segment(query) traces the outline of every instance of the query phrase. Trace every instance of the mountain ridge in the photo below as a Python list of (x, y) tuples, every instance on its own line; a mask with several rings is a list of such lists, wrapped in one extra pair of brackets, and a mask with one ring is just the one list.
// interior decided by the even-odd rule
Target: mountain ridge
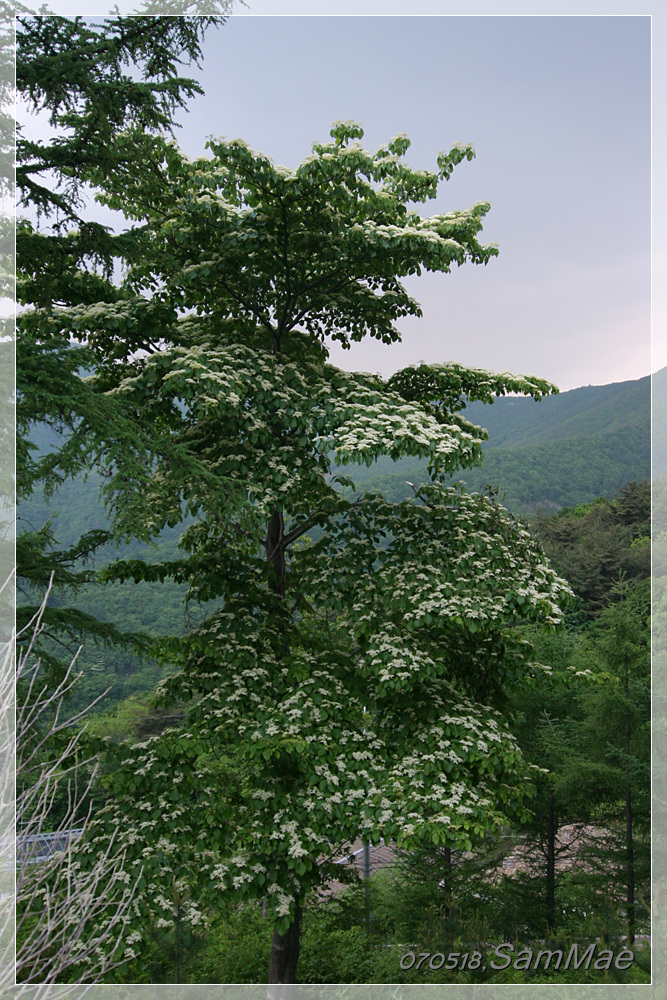
[(464, 413), (467, 418), (488, 430), (489, 436), (487, 447), (496, 448), (572, 437), (590, 433), (590, 419), (594, 413), (596, 425), (609, 431), (628, 426), (627, 410), (645, 407), (645, 415), (650, 415), (651, 375), (640, 379), (595, 386), (581, 387), (545, 397), (537, 403), (529, 397), (508, 396), (497, 398), (491, 406), (481, 403), (469, 403)]

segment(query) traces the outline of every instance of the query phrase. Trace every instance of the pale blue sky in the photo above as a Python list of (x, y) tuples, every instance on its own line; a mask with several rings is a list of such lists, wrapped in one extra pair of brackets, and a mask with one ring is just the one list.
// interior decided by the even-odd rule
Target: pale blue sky
[(416, 361), (454, 360), (476, 366), (540, 374), (565, 388), (640, 377), (650, 371), (650, 19), (646, 17), (339, 17), (234, 15), (225, 26), (207, 35), (201, 79), (206, 94), (192, 102), (177, 137), (190, 156), (200, 154), (207, 134), (241, 137), (279, 162), (293, 167), (309, 152), (312, 141), (326, 139), (332, 120), (352, 118), (361, 122), (371, 148), (404, 131), (414, 141), (408, 159), (416, 168), (433, 168), (437, 151), (459, 141), (475, 143), (478, 159), (460, 166), (438, 200), (425, 206), (427, 213), (491, 201), (484, 238), (499, 244), (500, 256), (485, 268), (465, 267), (451, 274), (415, 278), (410, 289), (424, 307), (425, 318), (403, 322), (404, 344), (387, 347), (373, 341), (331, 354), (337, 364), (387, 373)]

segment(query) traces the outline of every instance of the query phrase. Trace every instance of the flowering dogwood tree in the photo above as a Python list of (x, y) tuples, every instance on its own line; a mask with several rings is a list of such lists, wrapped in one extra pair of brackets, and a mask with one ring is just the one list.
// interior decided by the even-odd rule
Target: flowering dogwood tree
[[(191, 515), (182, 539), (183, 558), (169, 564), (117, 563), (110, 572), (116, 578), (187, 580), (192, 600), (218, 599), (217, 608), (185, 639), (164, 644), (164, 655), (180, 660), (181, 671), (160, 685), (160, 700), (189, 702), (188, 723), (122, 753), (111, 780), (114, 798), (95, 820), (98, 840), (121, 822), (128, 854), (142, 874), (127, 958), (151, 920), (165, 927), (185, 915), (195, 924), (222, 892), (233, 898), (266, 898), (274, 930), (269, 982), (294, 982), (303, 902), (332, 876), (334, 854), (357, 837), (373, 843), (394, 838), (405, 847), (427, 842), (459, 848), (524, 812), (530, 777), (497, 706), (499, 694), (531, 669), (515, 626), (526, 621), (556, 623), (566, 586), (552, 571), (525, 527), (493, 500), (445, 483), (445, 476), (481, 461), (485, 433), (462, 416), (467, 402), (515, 391), (539, 398), (555, 388), (545, 381), (440, 364), (404, 369), (390, 378), (343, 371), (328, 363), (327, 344), (372, 336), (389, 343), (400, 339), (395, 322), (422, 313), (401, 282), (406, 275), (487, 261), (498, 251), (477, 241), (489, 205), (423, 218), (411, 207), (435, 196), (440, 181), (474, 151), (458, 146), (439, 156), (436, 172), (412, 170), (403, 159), (410, 143), (402, 135), (371, 154), (362, 148), (360, 126), (339, 122), (296, 170), (277, 166), (239, 141), (209, 143), (211, 157), (191, 162), (172, 144), (167, 151), (168, 191), (135, 181), (106, 200), (147, 225), (146, 254), (127, 273), (123, 300), (63, 310), (60, 320), (110, 360), (99, 368), (95, 384), (115, 397), (149, 434), (152, 460), (115, 458), (107, 487), (118, 531), (147, 538)], [(339, 466), (371, 462), (380, 455), (424, 457), (430, 477), (410, 501), (392, 505), (375, 493), (355, 493)], [(156, 346), (137, 356), (143, 326)], [(81, 848), (95, 854), (95, 837)]]

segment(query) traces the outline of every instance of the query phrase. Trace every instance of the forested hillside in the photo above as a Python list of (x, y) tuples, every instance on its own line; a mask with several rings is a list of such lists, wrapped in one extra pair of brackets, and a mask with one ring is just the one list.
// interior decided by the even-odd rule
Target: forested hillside
[(642, 379), (609, 384), (582, 387), (543, 398), (535, 407), (532, 400), (521, 397), (501, 397), (491, 407), (472, 402), (465, 413), (472, 422), (482, 424), (489, 432), (488, 448), (512, 448), (552, 441), (610, 434), (630, 428), (640, 431), (645, 428), (650, 409), (651, 377), (647, 376)]
[[(125, 633), (145, 633), (152, 637), (184, 634), (202, 611), (186, 607), (187, 586), (170, 581), (165, 584), (127, 581), (85, 585), (74, 598), (67, 590), (51, 595), (50, 602), (53, 607), (76, 605), (103, 623), (112, 623)], [(55, 495), (47, 498), (38, 491), (18, 506), (19, 532), (38, 529), (48, 524), (62, 548), (73, 546), (85, 533), (107, 529), (109, 523), (100, 497), (101, 477), (93, 471), (87, 478), (79, 476), (66, 480)], [(83, 677), (75, 692), (75, 703), (83, 707), (109, 689), (105, 704), (115, 703), (133, 694), (152, 690), (164, 671), (149, 659), (144, 661), (129, 647), (110, 647), (90, 637), (79, 655), (78, 664), (83, 670)], [(179, 528), (165, 528), (156, 545), (145, 545), (134, 540), (121, 546), (111, 543), (101, 546), (86, 565), (98, 569), (117, 558), (143, 558), (152, 563), (178, 558), (178, 540), (183, 528)], [(47, 437), (40, 429), (32, 438), (37, 442)], [(19, 603), (27, 597), (19, 580)]]

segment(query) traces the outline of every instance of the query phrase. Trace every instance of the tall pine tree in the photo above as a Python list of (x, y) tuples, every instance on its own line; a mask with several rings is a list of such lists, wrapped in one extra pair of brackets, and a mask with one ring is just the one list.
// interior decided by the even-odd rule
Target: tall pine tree
[[(89, 531), (70, 547), (59, 544), (51, 519), (38, 525), (21, 521), (21, 501), (38, 491), (55, 506), (54, 493), (66, 477), (94, 468), (102, 441), (108, 452), (128, 435), (136, 442), (137, 435), (110, 400), (100, 397), (80, 375), (100, 362), (93, 342), (76, 341), (57, 319), (63, 309), (114, 303), (122, 314), (124, 295), (113, 276), (143, 254), (142, 227), (115, 231), (93, 219), (89, 203), (99, 184), (121, 191), (139, 162), (155, 189), (166, 184), (159, 168), (166, 135), (173, 129), (174, 115), (201, 89), (194, 79), (180, 75), (181, 64), (198, 60), (205, 30), (225, 19), (219, 16), (183, 17), (128, 16), (100, 20), (21, 14), (16, 21), (16, 88), (30, 111), (48, 112), (51, 138), (32, 138), (18, 125), (16, 178), (21, 212), (16, 237), (19, 315), (17, 337), (17, 459), (19, 518), (17, 553), (19, 588), (23, 596), (18, 609), (19, 630), (32, 620), (53, 577), (54, 596), (42, 616), (43, 636), (50, 639), (38, 645), (44, 664), (57, 672), (85, 636), (106, 643), (126, 641), (118, 629), (69, 604), (72, 595), (96, 577), (84, 564), (112, 537), (107, 530)], [(125, 346), (127, 351), (151, 344), (156, 326), (145, 319), (141, 335)], [(36, 427), (49, 429), (49, 444), (40, 450), (31, 441)], [(63, 643), (68, 647), (64, 658), (59, 651)]]

